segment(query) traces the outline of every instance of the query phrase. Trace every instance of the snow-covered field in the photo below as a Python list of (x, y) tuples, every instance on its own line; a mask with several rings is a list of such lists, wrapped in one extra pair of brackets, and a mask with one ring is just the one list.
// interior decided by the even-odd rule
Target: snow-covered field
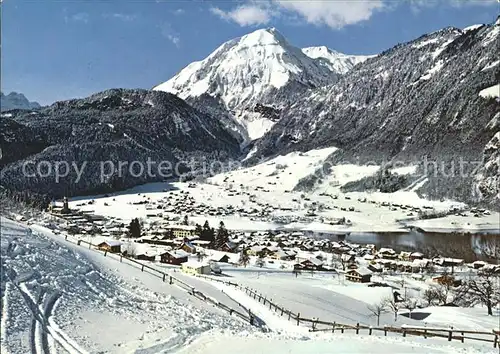
[(115, 353), (132, 353), (142, 348), (144, 353), (163, 352), (184, 344), (195, 336), (209, 330), (227, 331), (229, 335), (237, 333), (248, 335), (256, 330), (248, 324), (189, 295), (178, 287), (169, 285), (151, 275), (124, 263), (118, 262), (95, 251), (65, 243), (64, 239), (46, 232), (39, 232), (35, 226), (33, 233), (23, 226), (2, 218), (1, 222), (2, 232), (1, 246), (2, 258), (2, 315), (2, 353), (94, 353), (98, 352)]
[[(408, 188), (394, 193), (366, 192), (343, 193), (340, 189), (342, 185), (374, 174), (380, 166), (337, 165), (332, 167), (332, 172), (324, 176), (323, 181), (311, 193), (292, 192), (301, 179), (309, 175), (321, 167), (328, 156), (336, 148), (328, 148), (304, 153), (294, 152), (248, 168), (243, 168), (217, 175), (209, 179), (204, 183), (197, 183), (189, 188), (189, 183), (154, 183), (141, 186), (105, 197), (101, 196), (76, 198), (71, 201), (70, 206), (98, 214), (117, 218), (127, 222), (134, 217), (147, 218), (148, 211), (145, 205), (135, 205), (131, 203), (147, 199), (152, 203), (159, 201), (181, 191), (188, 194), (199, 204), (204, 204), (214, 207), (225, 207), (232, 206), (245, 209), (275, 209), (271, 211), (271, 219), (253, 218), (237, 214), (217, 217), (195, 213), (189, 216), (192, 222), (203, 224), (206, 219), (214, 226), (223, 221), (228, 229), (241, 230), (252, 230), (291, 229), (321, 232), (406, 232), (405, 224), (439, 232), (495, 230), (500, 228), (500, 214), (494, 211), (477, 219), (474, 215), (445, 217), (422, 221), (417, 219), (416, 212), (410, 213), (412, 208), (433, 208), (435, 212), (443, 212), (453, 207), (464, 208), (462, 203), (447, 200), (443, 201), (430, 201), (419, 197), (415, 191), (425, 180), (419, 181)], [(407, 166), (394, 169), (394, 173), (405, 174), (415, 173), (415, 166)], [(319, 204), (327, 206), (319, 211), (316, 207), (314, 218), (304, 218), (308, 211)], [(165, 217), (184, 217), (184, 214), (171, 210), (162, 212)], [(339, 225), (329, 221), (342, 218), (349, 220), (347, 224)], [(96, 202), (90, 206), (86, 203), (94, 198)], [(391, 207), (390, 203), (396, 203), (404, 207)]]
[[(491, 346), (470, 342), (465, 346), (459, 342), (415, 337), (355, 335), (351, 334), (311, 333), (306, 326), (299, 326), (274, 312), (236, 288), (207, 280), (177, 273), (174, 275), (210, 296), (227, 305), (249, 308), (269, 330), (265, 332), (192, 296), (177, 286), (164, 283), (155, 276), (110, 256), (104, 257), (102, 252), (76, 245), (34, 223), (30, 227), (2, 218), (1, 227), (2, 278), (1, 345), (2, 353), (22, 354), (27, 353), (219, 353), (331, 353), (336, 352), (377, 353), (388, 352), (437, 353), (495, 352)], [(363, 290), (345, 286), (330, 276), (306, 275), (295, 278), (289, 273), (277, 271), (270, 273), (252, 270), (245, 272), (227, 269), (225, 273), (229, 280), (257, 289), (293, 311), (300, 311), (304, 316), (350, 323), (355, 322), (374, 324), (366, 311), (367, 300), (363, 296)], [(465, 326), (470, 321), (489, 327), (482, 316), (472, 312), (464, 314), (455, 308), (452, 317), (455, 323)], [(431, 312), (429, 323), (441, 324), (447, 314), (440, 308)], [(366, 296), (372, 300), (386, 295), (379, 289), (364, 288)], [(413, 324), (418, 322), (403, 317), (398, 323)], [(392, 324), (392, 315), (387, 316), (380, 321)]]

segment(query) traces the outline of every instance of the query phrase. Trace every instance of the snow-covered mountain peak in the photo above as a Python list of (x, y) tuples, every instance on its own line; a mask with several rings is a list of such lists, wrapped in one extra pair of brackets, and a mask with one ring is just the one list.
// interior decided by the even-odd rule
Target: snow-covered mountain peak
[(241, 46), (252, 46), (275, 45), (288, 45), (288, 43), (284, 36), (275, 28), (273, 26), (272, 28), (260, 29), (246, 35), (242, 36), (239, 42)]
[(341, 53), (331, 49), (325, 46), (317, 46), (315, 47), (307, 47), (302, 49), (303, 52), (307, 55), (311, 57), (325, 57), (329, 55), (345, 55)]
[(308, 47), (302, 49), (303, 53), (310, 57), (314, 59), (319, 59), (323, 65), (327, 67), (330, 71), (341, 74), (344, 74), (357, 64), (362, 62), (374, 56), (372, 55), (366, 56), (360, 55), (347, 55), (331, 49), (325, 46), (318, 46), (316, 47)]
[[(197, 99), (207, 95), (217, 99), (235, 117), (235, 121), (248, 130), (239, 133), (247, 140), (253, 140), (263, 135), (274, 123), (270, 121), (260, 122), (262, 112), (256, 112), (256, 105), (262, 105), (275, 109), (279, 109), (287, 105), (293, 96), (309, 89), (333, 83), (338, 76), (320, 61), (305, 55), (302, 50), (290, 44), (282, 34), (274, 28), (264, 28), (227, 42), (220, 46), (204, 60), (192, 63), (168, 81), (158, 85), (154, 89), (173, 93), (185, 99)], [(253, 126), (263, 127), (250, 132), (249, 123)]]

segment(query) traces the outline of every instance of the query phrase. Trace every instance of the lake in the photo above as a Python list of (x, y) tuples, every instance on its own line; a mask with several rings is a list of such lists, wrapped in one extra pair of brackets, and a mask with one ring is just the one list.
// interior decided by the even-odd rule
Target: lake
[(360, 233), (353, 232), (346, 235), (342, 235), (330, 233), (311, 233), (318, 238), (325, 238), (334, 241), (344, 241), (349, 243), (366, 244), (375, 244), (377, 248), (386, 247), (392, 248), (396, 251), (418, 251), (423, 253), (428, 257), (441, 256), (448, 257), (461, 258), (469, 262), (477, 260), (482, 260), (494, 263), (499, 263), (498, 255), (500, 248), (500, 232), (494, 233), (489, 230), (488, 232), (476, 233), (463, 233), (453, 232), (447, 233), (425, 232), (417, 230), (411, 230), (408, 232), (376, 232), (370, 233), (366, 232)]

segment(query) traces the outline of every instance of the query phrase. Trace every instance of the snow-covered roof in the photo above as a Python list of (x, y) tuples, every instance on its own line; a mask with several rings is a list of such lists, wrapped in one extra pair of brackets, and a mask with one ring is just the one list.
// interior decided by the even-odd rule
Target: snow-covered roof
[(364, 267), (361, 267), (348, 272), (355, 272), (361, 275), (361, 276), (370, 275), (372, 274), (372, 271)]
[(183, 230), (192, 231), (196, 230), (196, 228), (195, 226), (185, 225), (167, 225), (166, 228), (171, 229)]
[(186, 252), (180, 249), (178, 250), (176, 250), (168, 251), (164, 253), (163, 254), (167, 253), (174, 258), (178, 259), (181, 258), (185, 258), (189, 256), (190, 255)]
[(104, 243), (111, 247), (120, 246), (123, 244), (119, 241), (115, 240), (107, 240), (102, 242), (99, 244), (103, 244)]
[(210, 241), (204, 240), (194, 240), (190, 242), (196, 245), (206, 245), (210, 244)]
[(204, 262), (201, 262), (190, 260), (188, 262), (182, 263), (182, 266), (184, 266), (192, 268), (199, 268), (208, 266), (210, 265)]
[(316, 258), (311, 258), (307, 260), (309, 261), (315, 265), (318, 266), (322, 265), (323, 263), (322, 261)]

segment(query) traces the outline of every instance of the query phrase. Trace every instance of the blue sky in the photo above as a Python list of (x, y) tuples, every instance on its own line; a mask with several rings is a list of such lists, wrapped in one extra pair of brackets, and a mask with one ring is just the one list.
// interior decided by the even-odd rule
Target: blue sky
[(375, 54), (402, 42), (408, 41), (428, 32), (449, 26), (462, 28), (472, 24), (493, 22), (499, 13), (499, 3), (495, 0), (401, 0), (332, 0), (310, 1), (278, 0), (244, 1), (134, 0), (109, 1), (77, 0), (68, 1), (46, 0), (4, 0), (1, 5), (2, 17), (2, 92), (16, 91), (24, 93), (28, 98), (46, 105), (59, 100), (85, 96), (112, 87), (148, 88), (167, 80), (190, 62), (204, 58), (223, 42), (263, 27), (275, 27), (293, 44), (299, 47), (323, 45), (348, 54)]

